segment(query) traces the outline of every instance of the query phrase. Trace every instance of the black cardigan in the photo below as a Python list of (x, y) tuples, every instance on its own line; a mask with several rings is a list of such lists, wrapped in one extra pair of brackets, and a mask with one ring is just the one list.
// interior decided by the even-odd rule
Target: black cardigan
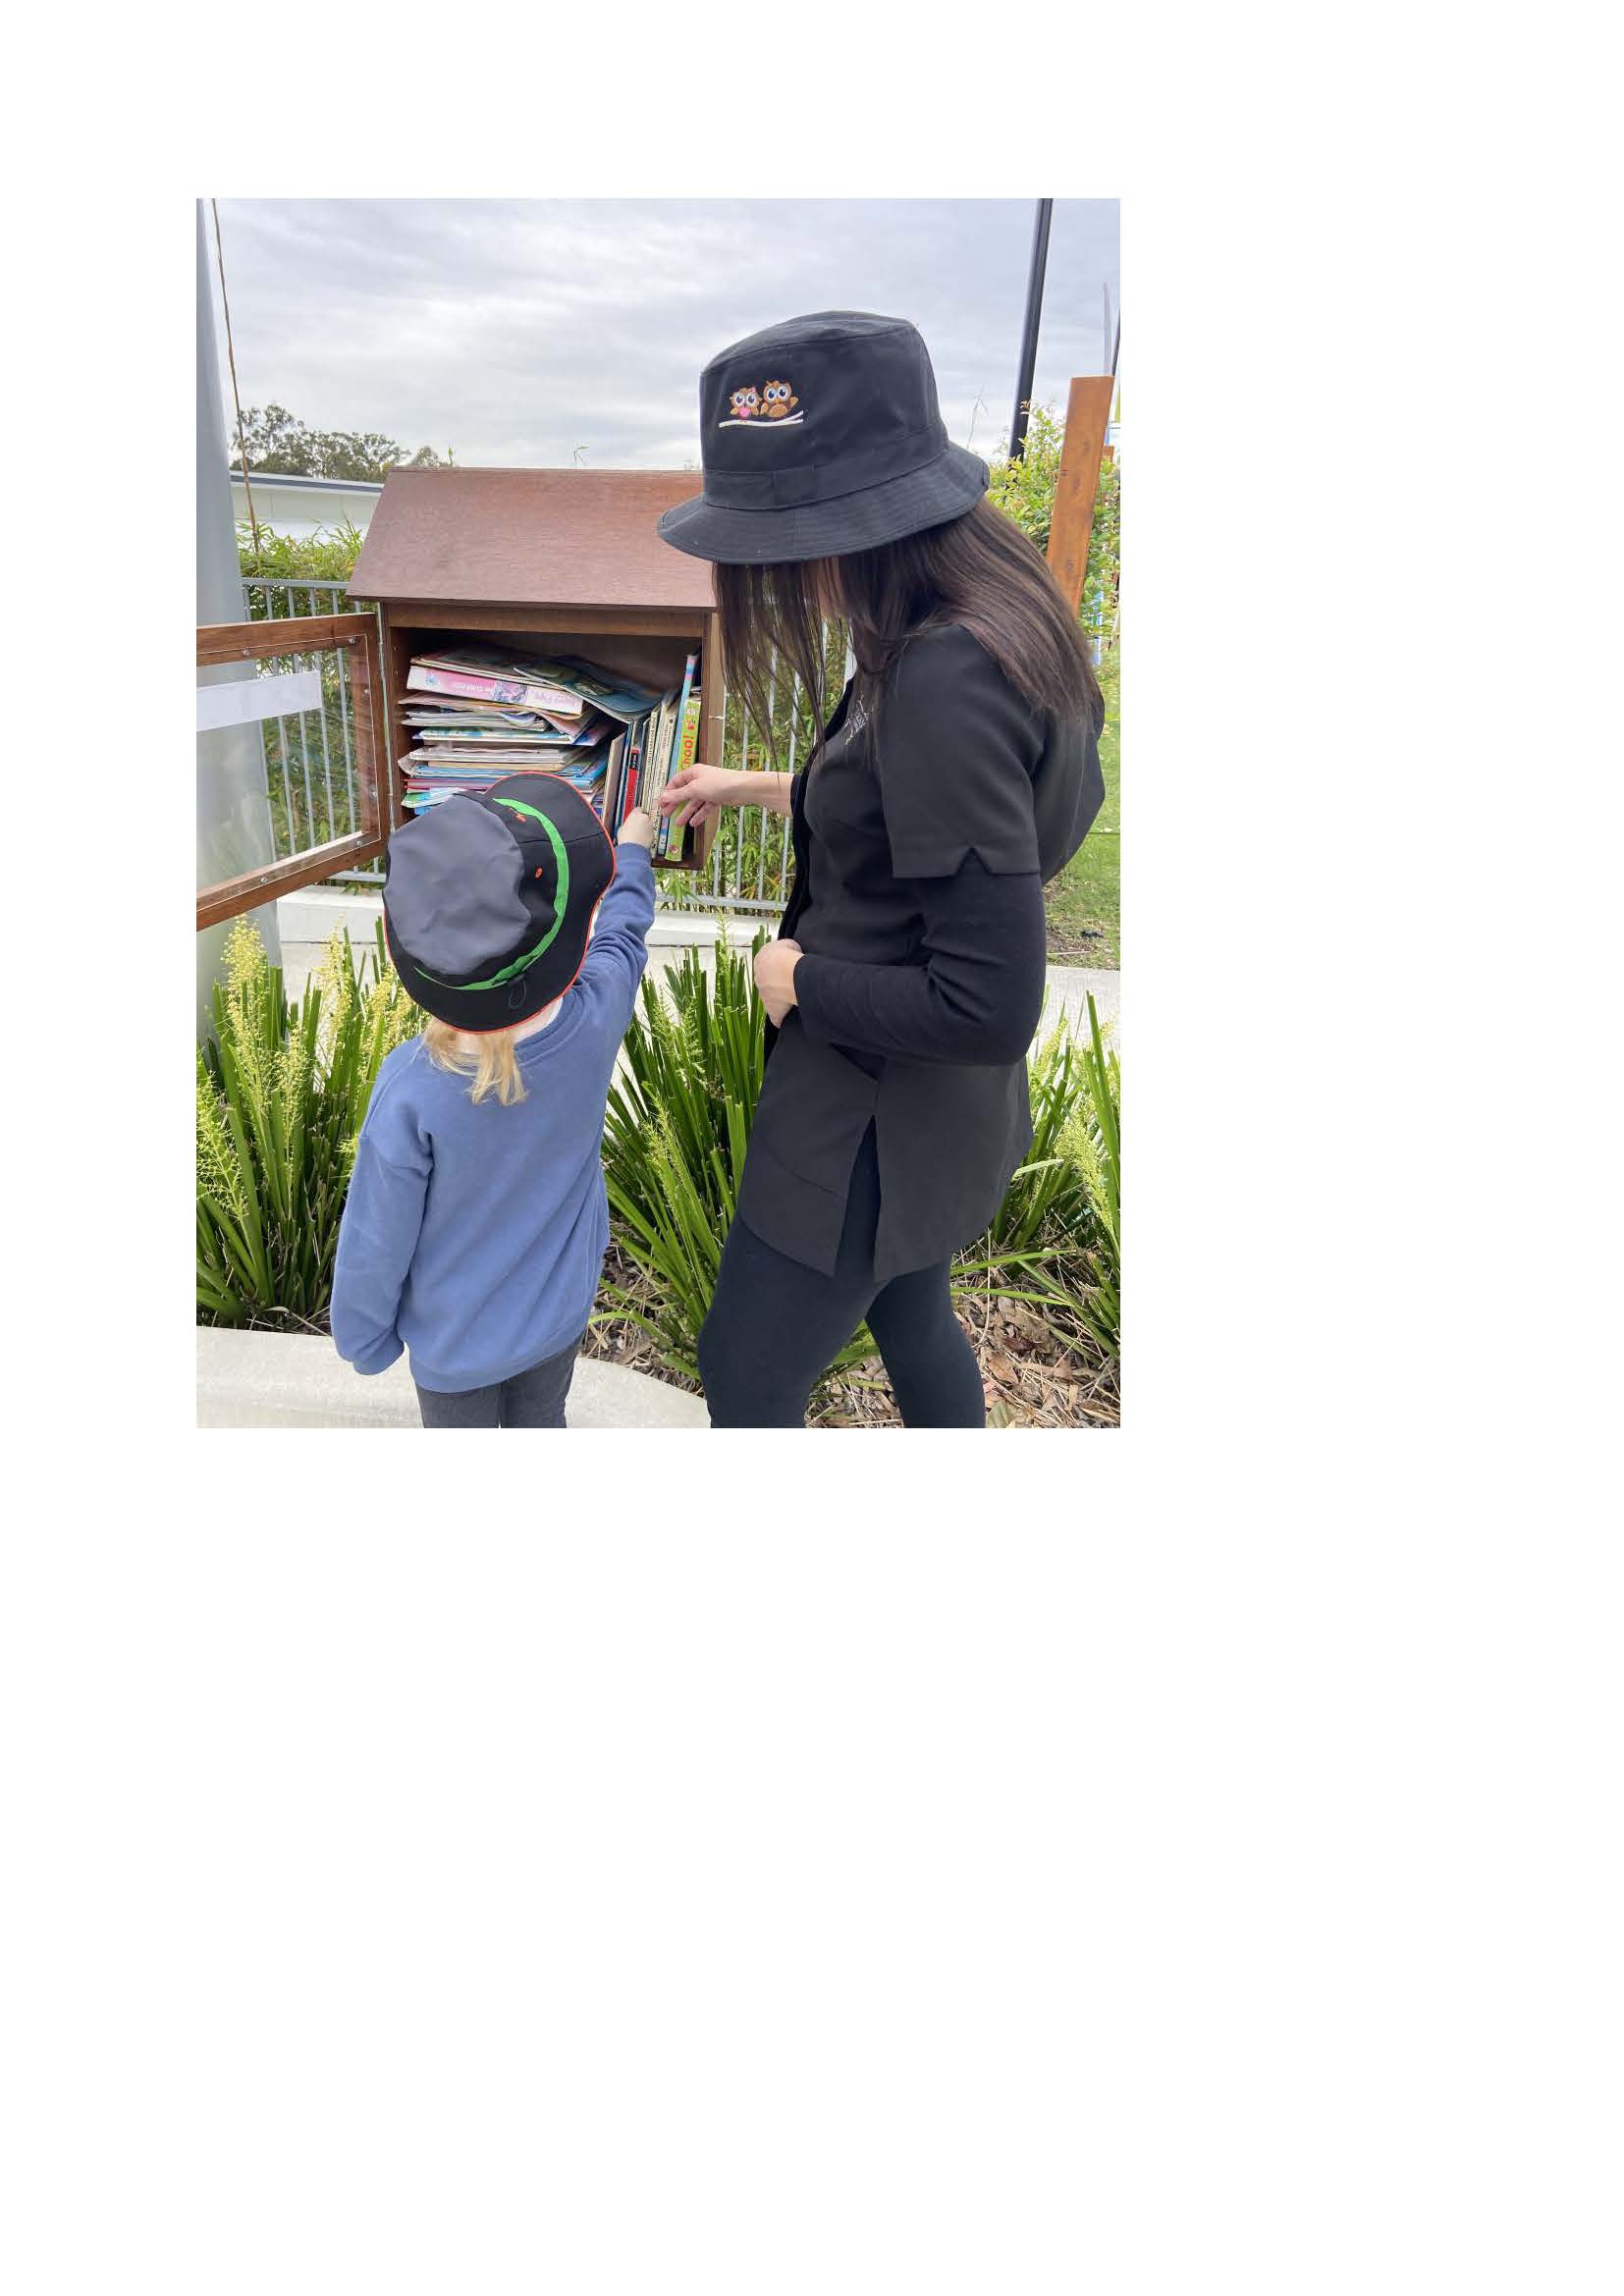
[(780, 933), (805, 951), (795, 973), (797, 1004), (769, 1039), (769, 1060), (740, 1189), (739, 1215), (761, 1239), (802, 1263), (833, 1272), (855, 1152), (869, 1122), (876, 1124), (882, 1198), (873, 1270), (877, 1284), (948, 1255), (986, 1228), (1032, 1139), (1024, 1054), (1041, 1005), (1044, 954), (1042, 885), (1076, 850), (1104, 796), (1093, 727), (1041, 720), (968, 631), (952, 625), (920, 633), (904, 651), (875, 721), (851, 718), (849, 686), (792, 793), (793, 886)]

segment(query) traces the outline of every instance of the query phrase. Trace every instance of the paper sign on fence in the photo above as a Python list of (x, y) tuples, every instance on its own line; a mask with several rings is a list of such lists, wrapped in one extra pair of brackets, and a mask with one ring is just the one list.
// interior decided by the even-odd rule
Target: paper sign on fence
[(322, 709), (321, 674), (316, 668), (197, 687), (197, 733)]

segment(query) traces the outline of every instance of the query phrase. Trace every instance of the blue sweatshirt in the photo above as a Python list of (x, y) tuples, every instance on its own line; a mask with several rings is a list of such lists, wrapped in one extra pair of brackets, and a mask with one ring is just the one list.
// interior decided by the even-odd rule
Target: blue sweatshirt
[(548, 1027), (514, 1046), (527, 1097), (506, 1107), (493, 1097), (472, 1103), (469, 1080), (437, 1067), (418, 1039), (395, 1048), (380, 1069), (363, 1127), (341, 1226), (331, 1314), (337, 1353), (364, 1375), (382, 1372), (407, 1348), (413, 1379), (428, 1391), (457, 1392), (501, 1381), (563, 1350), (584, 1330), (595, 1297), (609, 1234), (601, 1148), (607, 1095), (645, 964), (654, 904), (653, 866), (641, 846), (619, 846), (617, 878), (603, 898), (582, 970)]

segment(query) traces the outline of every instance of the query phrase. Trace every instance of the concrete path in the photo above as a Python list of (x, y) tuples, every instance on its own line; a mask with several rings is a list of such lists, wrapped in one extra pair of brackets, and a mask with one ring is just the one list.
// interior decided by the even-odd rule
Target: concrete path
[[(290, 999), (300, 996), (307, 977), (324, 962), (326, 936), (346, 925), (357, 951), (372, 947), (374, 920), (381, 917), (381, 896), (358, 891), (351, 893), (317, 887), (283, 897), (278, 906), (283, 948), (285, 987)], [(1092, 990), (1101, 1022), (1120, 1051), (1119, 972), (1054, 964), (1048, 967), (1048, 996), (1039, 1034), (1045, 1037), (1060, 1017), (1086, 1041), (1088, 1030), (1086, 995)], [(649, 934), (650, 970), (658, 974), (679, 963), (687, 946), (698, 946), (707, 974), (714, 970), (714, 947), (723, 931), (731, 946), (749, 948), (756, 928), (753, 920), (660, 910)]]
[(1052, 964), (1047, 969), (1048, 995), (1039, 1036), (1047, 1035), (1061, 1016), (1086, 1043), (1089, 1036), (1087, 997), (1092, 992), (1104, 1037), (1120, 1052), (1120, 972)]
[[(197, 1426), (202, 1427), (421, 1427), (415, 1393), (405, 1359), (380, 1375), (362, 1378), (338, 1358), (329, 1340), (321, 1336), (197, 1327)], [(583, 1358), (577, 1364), (567, 1407), (569, 1428), (707, 1428), (708, 1417), (701, 1399), (624, 1367)]]

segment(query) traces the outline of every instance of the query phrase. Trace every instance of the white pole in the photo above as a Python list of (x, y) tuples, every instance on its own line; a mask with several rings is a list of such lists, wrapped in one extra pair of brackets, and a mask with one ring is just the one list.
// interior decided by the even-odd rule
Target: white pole
[[(212, 297), (210, 262), (202, 200), (196, 202), (197, 273), (196, 303), (196, 580), (198, 624), (234, 622), (248, 618), (241, 580)], [(258, 725), (229, 726), (197, 735), (196, 799), (196, 884), (200, 886), (269, 864), (277, 858), (268, 798), (262, 738)], [(197, 1031), (200, 1038), (210, 1025), (210, 997), (229, 925), (196, 934)], [(282, 960), (274, 902), (251, 913), (274, 966)], [(199, 682), (227, 682), (243, 673), (227, 667), (199, 672)]]

